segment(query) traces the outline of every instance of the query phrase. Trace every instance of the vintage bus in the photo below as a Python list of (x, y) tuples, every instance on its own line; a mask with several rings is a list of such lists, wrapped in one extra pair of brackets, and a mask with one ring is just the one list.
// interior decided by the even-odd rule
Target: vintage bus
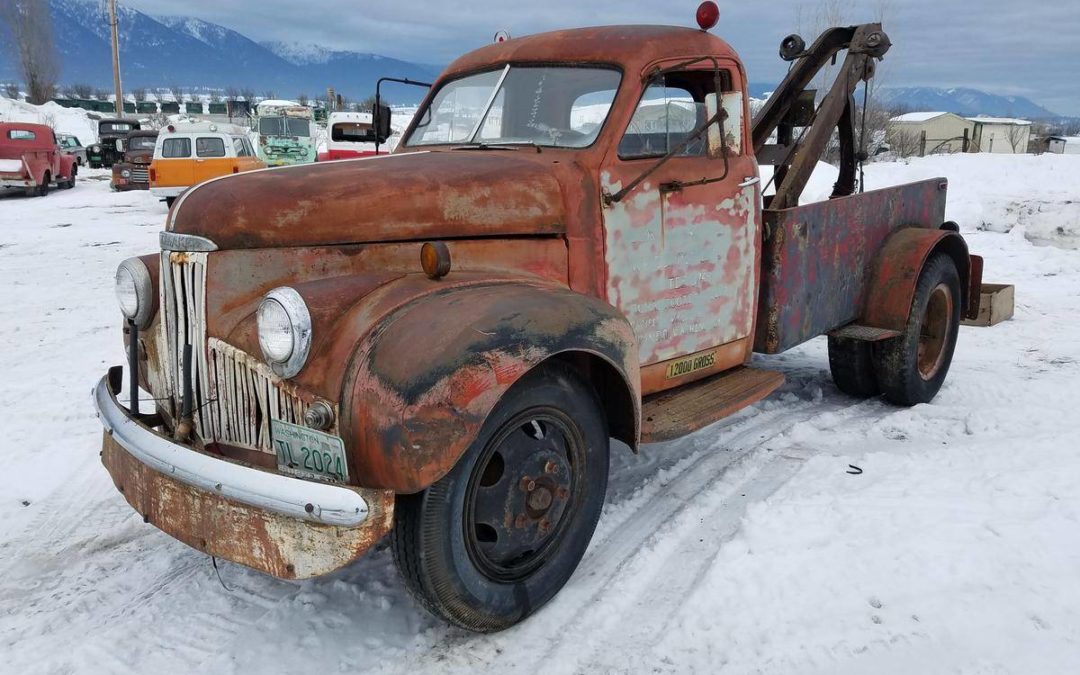
[(312, 108), (291, 101), (277, 100), (267, 100), (258, 104), (255, 113), (255, 127), (258, 132), (257, 155), (269, 166), (278, 166), (309, 163), (316, 159)]

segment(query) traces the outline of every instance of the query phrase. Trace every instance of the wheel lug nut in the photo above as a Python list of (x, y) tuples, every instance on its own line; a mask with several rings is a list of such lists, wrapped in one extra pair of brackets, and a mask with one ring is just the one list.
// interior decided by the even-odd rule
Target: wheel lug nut
[(540, 531), (545, 533), (549, 530), (551, 525), (549, 519), (545, 518), (540, 521), (539, 526)]
[(552, 461), (548, 461), (545, 465), (545, 473), (552, 474), (556, 473), (558, 466)]
[(556, 492), (558, 498), (562, 499), (566, 499), (568, 495), (568, 490), (563, 487), (559, 487)]
[(514, 523), (516, 528), (524, 528), (526, 524), (526, 516), (523, 514), (519, 514), (516, 518)]

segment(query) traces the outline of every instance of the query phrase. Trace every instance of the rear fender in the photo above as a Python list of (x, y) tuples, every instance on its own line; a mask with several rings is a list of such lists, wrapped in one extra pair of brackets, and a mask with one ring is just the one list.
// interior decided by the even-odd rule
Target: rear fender
[(591, 369), (584, 374), (597, 386), (614, 436), (636, 448), (640, 421), (640, 384), (636, 341), (629, 323), (617, 310), (602, 301), (559, 287), (517, 283), (495, 283), (437, 291), (412, 301), (381, 319), (362, 339), (352, 357), (342, 389), (340, 430), (348, 445), (360, 484), (407, 493), (421, 491), (445, 475), (473, 442), (489, 412), (516, 381), (545, 360), (556, 358)]
[(911, 227), (897, 231), (888, 238), (878, 255), (873, 277), (859, 324), (892, 331), (903, 331), (907, 323), (919, 277), (925, 263), (933, 253), (943, 252), (952, 258), (960, 275), (962, 314), (968, 315), (979, 294), (971, 292), (972, 258), (969, 254), (967, 244), (961, 235), (951, 229), (932, 229)]

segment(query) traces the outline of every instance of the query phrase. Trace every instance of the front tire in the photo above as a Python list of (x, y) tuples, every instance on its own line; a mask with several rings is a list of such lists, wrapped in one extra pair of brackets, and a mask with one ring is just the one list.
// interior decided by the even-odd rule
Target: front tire
[(595, 392), (576, 371), (560, 364), (539, 367), (514, 384), (489, 415), (474, 443), (446, 476), (421, 493), (398, 496), (392, 540), (395, 559), (408, 589), (429, 611), (460, 627), (479, 632), (493, 632), (516, 624), (543, 606), (569, 580), (589, 544), (603, 505), (608, 475), (609, 441), (607, 423)]
[(885, 398), (896, 404), (906, 406), (929, 402), (938, 392), (948, 372), (958, 336), (961, 309), (960, 278), (954, 261), (947, 254), (939, 253), (933, 255), (924, 266), (917, 285), (905, 329), (900, 336), (878, 343), (875, 347), (875, 372)]

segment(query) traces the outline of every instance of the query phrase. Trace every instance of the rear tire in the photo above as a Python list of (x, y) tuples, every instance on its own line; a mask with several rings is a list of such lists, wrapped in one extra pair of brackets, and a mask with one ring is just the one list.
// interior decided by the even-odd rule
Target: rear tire
[(397, 497), (392, 543), (395, 560), (408, 590), (432, 613), (460, 627), (479, 632), (492, 632), (512, 626), (538, 610), (557, 593), (572, 575), (589, 544), (603, 505), (608, 475), (609, 441), (607, 423), (594, 390), (572, 369), (562, 365), (547, 365), (532, 371), (511, 387), (485, 421), (474, 443), (446, 476), (422, 492)]
[(949, 369), (957, 340), (961, 309), (960, 278), (954, 261), (947, 254), (939, 253), (933, 255), (925, 264), (919, 278), (906, 326), (900, 336), (876, 344), (874, 362), (877, 379), (887, 400), (899, 405), (908, 406), (931, 401), (940, 389)]
[(49, 195), (51, 180), (52, 180), (51, 173), (46, 172), (43, 177), (42, 183), (37, 187), (37, 196), (42, 197)]
[(844, 393), (857, 398), (869, 398), (881, 393), (874, 367), (873, 348), (872, 342), (829, 336), (828, 343), (829, 364), (834, 383)]

